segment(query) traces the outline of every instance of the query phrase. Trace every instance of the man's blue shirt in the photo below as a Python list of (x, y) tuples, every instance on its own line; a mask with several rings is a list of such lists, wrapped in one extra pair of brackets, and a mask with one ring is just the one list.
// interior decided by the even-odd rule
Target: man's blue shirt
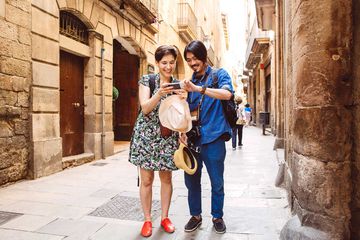
[[(222, 105), (220, 100), (204, 95), (203, 101), (201, 105), (200, 114), (201, 138), (201, 144), (205, 144), (210, 143), (214, 141), (227, 132), (231, 137), (231, 128), (225, 117)], [(225, 89), (231, 91), (233, 94), (233, 88), (231, 82), (231, 78), (227, 72), (223, 69), (217, 69), (217, 74), (218, 84), (217, 89)], [(194, 73), (191, 80), (195, 85), (202, 86), (206, 83), (206, 76), (208, 76), (207, 85), (211, 86), (213, 81), (211, 73), (212, 69), (209, 65), (205, 71), (205, 75), (200, 79), (196, 79)], [(202, 96), (199, 92), (189, 92), (187, 100), (190, 107), (190, 111), (194, 111), (197, 107), (199, 103)]]

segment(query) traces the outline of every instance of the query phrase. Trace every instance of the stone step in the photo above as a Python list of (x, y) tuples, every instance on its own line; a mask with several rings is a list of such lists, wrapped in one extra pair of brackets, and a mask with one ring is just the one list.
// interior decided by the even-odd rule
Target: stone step
[(64, 169), (73, 167), (81, 165), (95, 160), (95, 155), (92, 153), (84, 153), (76, 155), (61, 158), (62, 159), (62, 168)]

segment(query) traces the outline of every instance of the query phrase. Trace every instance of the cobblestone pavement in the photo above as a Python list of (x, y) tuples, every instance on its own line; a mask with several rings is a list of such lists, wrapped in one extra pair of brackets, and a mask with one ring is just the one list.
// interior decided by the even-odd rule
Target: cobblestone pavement
[[(0, 240), (118, 240), (142, 239), (139, 233), (142, 225), (141, 218), (141, 209), (138, 198), (137, 175), (137, 169), (127, 161), (128, 151), (126, 150), (108, 158), (90, 163), (35, 180), (22, 181), (0, 189)], [(160, 183), (157, 175), (154, 184), (154, 210), (153, 234), (149, 239), (159, 240), (163, 239), (194, 240), (216, 239), (237, 240), (277, 240), (282, 227), (290, 216), (285, 191), (274, 186), (275, 177), (277, 173), (277, 163), (276, 152), (272, 150), (274, 137), (261, 135), (261, 129), (247, 126), (244, 130), (244, 146), (240, 149), (232, 150), (230, 141), (227, 145), (227, 153), (225, 173), (225, 195), (224, 219), (227, 225), (227, 232), (221, 235), (214, 232), (212, 225), (210, 211), (210, 186), (207, 174), (203, 174), (203, 224), (198, 230), (192, 233), (184, 233), (183, 228), (189, 217), (187, 202), (187, 192), (184, 184), (182, 171), (176, 171), (173, 176), (174, 190), (170, 212), (170, 217), (177, 228), (174, 234), (167, 234), (160, 228), (159, 211), (159, 190)]]

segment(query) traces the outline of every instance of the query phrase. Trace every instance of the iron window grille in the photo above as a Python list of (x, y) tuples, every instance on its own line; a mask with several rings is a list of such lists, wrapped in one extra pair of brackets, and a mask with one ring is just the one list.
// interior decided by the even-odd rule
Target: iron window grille
[(61, 34), (66, 36), (77, 41), (85, 44), (88, 45), (88, 30), (86, 26), (82, 21), (72, 14), (67, 12), (61, 12), (60, 15), (60, 32)]

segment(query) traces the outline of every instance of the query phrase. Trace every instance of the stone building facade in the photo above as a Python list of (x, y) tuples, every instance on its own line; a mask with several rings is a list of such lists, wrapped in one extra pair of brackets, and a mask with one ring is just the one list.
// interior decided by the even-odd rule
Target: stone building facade
[(263, 14), (257, 17), (263, 19), (267, 16), (265, 9), (272, 6), (273, 11), (268, 12), (268, 18), (273, 18), (275, 25), (275, 53), (276, 95), (275, 101), (278, 107), (275, 111), (277, 115), (275, 122), (277, 133), (283, 134), (285, 146), (284, 185), (288, 192), (288, 198), (294, 217), (282, 228), (281, 239), (351, 240), (360, 238), (359, 225), (359, 163), (358, 145), (360, 132), (358, 127), (359, 111), (358, 107), (359, 69), (358, 65), (359, 45), (356, 41), (359, 37), (359, 19), (357, 14), (360, 10), (360, 5), (355, 1), (277, 1), (255, 0)]
[(10, 1), (5, 7), (5, 1), (0, 1), (0, 102), (0, 185), (23, 178), (27, 175), (27, 168), (31, 155), (30, 131), (31, 117), (30, 111), (31, 107), (29, 102), (31, 89), (31, 33), (31, 6), (30, 2), (22, 1)]
[[(248, 75), (247, 86), (247, 101), (253, 110), (252, 115), (252, 124), (261, 127), (266, 128), (279, 139), (281, 138), (278, 132), (277, 119), (279, 118), (279, 114), (277, 100), (277, 90), (278, 76), (276, 62), (276, 42), (274, 39), (274, 32), (276, 28), (275, 18), (273, 18), (274, 5), (267, 3), (264, 8), (263, 5), (257, 1), (249, 0), (248, 4), (247, 35), (246, 37), (248, 42), (245, 59), (245, 69), (244, 74)], [(283, 147), (283, 144), (280, 142), (275, 144), (275, 147)]]
[[(57, 172), (67, 167), (106, 157), (113, 154), (114, 140), (129, 140), (138, 111), (138, 80), (141, 75), (156, 72), (154, 53), (159, 44), (174, 44), (180, 52), (175, 77), (182, 79), (191, 75), (191, 70), (187, 67), (182, 55), (183, 49), (190, 40), (198, 39), (206, 41), (209, 51), (209, 62), (213, 65), (220, 65), (225, 40), (215, 41), (224, 37), (218, 0), (204, 11), (204, 1), (177, 1), (153, 0), (149, 1), (137, 0), (0, 0), (0, 150), (0, 185), (27, 177), (36, 178)], [(114, 87), (118, 90), (119, 96), (118, 100), (113, 100)]]

